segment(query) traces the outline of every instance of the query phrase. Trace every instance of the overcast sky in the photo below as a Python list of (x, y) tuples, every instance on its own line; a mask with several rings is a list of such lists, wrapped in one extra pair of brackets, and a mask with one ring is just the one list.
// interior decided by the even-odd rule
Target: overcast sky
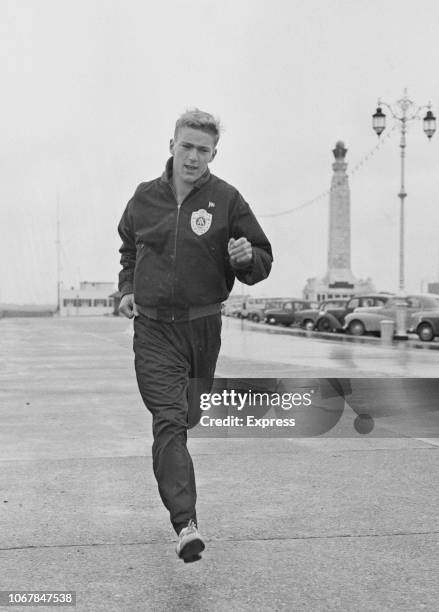
[[(254, 295), (300, 295), (307, 278), (325, 274), (327, 261), (328, 195), (290, 214), (272, 218), (263, 216), (298, 207), (330, 188), (334, 145), (340, 138), (347, 145), (348, 172), (374, 151), (350, 177), (351, 199), (352, 271), (358, 278), (372, 277), (377, 289), (396, 290), (398, 279), (399, 163), (399, 132), (395, 129), (380, 147), (370, 124), (378, 96), (391, 103), (401, 98), (404, 88), (419, 106), (432, 101), (434, 111), (439, 112), (439, 9), (436, 1), (378, 0), (169, 0), (163, 3), (143, 0), (0, 0), (1, 137), (0, 224), (0, 302), (43, 303), (56, 301), (56, 204), (60, 206), (62, 254), (62, 279), (65, 286), (77, 285), (80, 280), (116, 282), (119, 266), (117, 223), (138, 182), (158, 177), (168, 156), (168, 145), (177, 115), (193, 105), (219, 116), (225, 128), (211, 171), (236, 186), (255, 211), (273, 244), (275, 262), (270, 279), (252, 289)], [(439, 133), (429, 143), (422, 130), (422, 121), (412, 121), (408, 135), (406, 191), (406, 288), (414, 290), (439, 277)]]

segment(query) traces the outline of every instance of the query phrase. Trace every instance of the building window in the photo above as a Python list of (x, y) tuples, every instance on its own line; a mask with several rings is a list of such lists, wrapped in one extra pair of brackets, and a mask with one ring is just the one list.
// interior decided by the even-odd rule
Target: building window
[(63, 302), (63, 306), (65, 307), (74, 306), (75, 304), (75, 300), (73, 299), (64, 299)]
[(76, 301), (79, 303), (77, 305), (80, 307), (91, 307), (92, 305), (92, 300), (90, 299), (86, 299), (83, 298)]
[(101, 306), (103, 307), (107, 307), (107, 299), (104, 299), (100, 298), (98, 299), (94, 299), (94, 306), (97, 307)]

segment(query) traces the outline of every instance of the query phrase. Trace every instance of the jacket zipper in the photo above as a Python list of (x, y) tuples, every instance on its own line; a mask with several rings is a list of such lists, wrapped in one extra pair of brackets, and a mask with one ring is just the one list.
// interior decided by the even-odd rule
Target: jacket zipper
[[(176, 194), (173, 187), (171, 183), (169, 183), (170, 189), (177, 205), (177, 213), (175, 225), (174, 243), (173, 256), (173, 267), (172, 292), (172, 302), (174, 302), (175, 294), (175, 284), (176, 262), (177, 236), (178, 229), (178, 225), (180, 209), (183, 203), (186, 202), (194, 191), (193, 189), (179, 205)], [(175, 318), (174, 314), (172, 314), (171, 321), (174, 322)]]

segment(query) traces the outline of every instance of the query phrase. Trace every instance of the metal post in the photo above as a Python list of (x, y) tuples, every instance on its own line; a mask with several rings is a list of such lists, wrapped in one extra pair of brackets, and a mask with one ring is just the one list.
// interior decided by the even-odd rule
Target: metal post
[(57, 213), (56, 234), (57, 256), (57, 306), (56, 313), (60, 316), (61, 308), (61, 262), (60, 249), (61, 245), (60, 238), (60, 213), (59, 196), (57, 192)]
[(407, 194), (405, 191), (405, 165), (406, 129), (405, 120), (403, 117), (401, 127), (401, 186), (399, 195), (400, 201), (400, 232), (399, 275), (399, 287), (400, 291), (404, 291), (405, 287), (404, 253), (404, 210), (405, 198)]
[(399, 124), (401, 131), (400, 150), (401, 148), (401, 180), (400, 191), (398, 195), (400, 202), (399, 254), (399, 276), (398, 291), (396, 307), (396, 329), (395, 338), (402, 339), (407, 339), (408, 318), (406, 294), (405, 293), (405, 270), (404, 265), (405, 249), (404, 245), (405, 235), (405, 199), (407, 195), (405, 188), (405, 159), (407, 123), (412, 120), (420, 119), (420, 111), (424, 108), (428, 108), (427, 114), (424, 118), (424, 131), (429, 139), (432, 137), (436, 129), (436, 119), (431, 110), (431, 103), (426, 107), (416, 107), (413, 101), (409, 99), (406, 88), (402, 98), (397, 101), (397, 105), (401, 111), (401, 115), (395, 112), (392, 106), (378, 99), (378, 106), (377, 111), (372, 117), (372, 126), (379, 137), (385, 128), (385, 115), (382, 113), (381, 106), (388, 108), (392, 116)]
[(400, 220), (399, 253), (399, 293), (398, 298), (400, 298), (396, 306), (396, 323), (395, 338), (403, 340), (408, 338), (407, 332), (408, 320), (405, 296), (405, 274), (404, 263), (405, 247), (404, 243), (405, 235), (405, 227), (404, 223), (405, 219), (405, 199), (407, 195), (405, 188), (405, 159), (407, 120), (407, 111), (410, 106), (410, 102), (407, 96), (407, 90), (405, 90), (403, 99), (399, 101), (402, 112), (402, 116), (400, 117), (401, 135), (400, 147), (401, 151), (401, 178), (400, 191), (398, 195), (400, 199)]

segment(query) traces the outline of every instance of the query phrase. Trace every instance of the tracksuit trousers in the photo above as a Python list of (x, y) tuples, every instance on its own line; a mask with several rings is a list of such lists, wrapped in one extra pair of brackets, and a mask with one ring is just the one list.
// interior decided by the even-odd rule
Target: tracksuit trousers
[(187, 447), (187, 430), (198, 423), (201, 415), (199, 396), (201, 392), (210, 392), (221, 342), (221, 313), (191, 320), (175, 322), (158, 321), (143, 315), (137, 316), (134, 321), (134, 336), (135, 370), (140, 393), (145, 404), (153, 418), (153, 468), (161, 498), (170, 515), (171, 522), (177, 534), (192, 518), (196, 523), (196, 487), (193, 463)]

